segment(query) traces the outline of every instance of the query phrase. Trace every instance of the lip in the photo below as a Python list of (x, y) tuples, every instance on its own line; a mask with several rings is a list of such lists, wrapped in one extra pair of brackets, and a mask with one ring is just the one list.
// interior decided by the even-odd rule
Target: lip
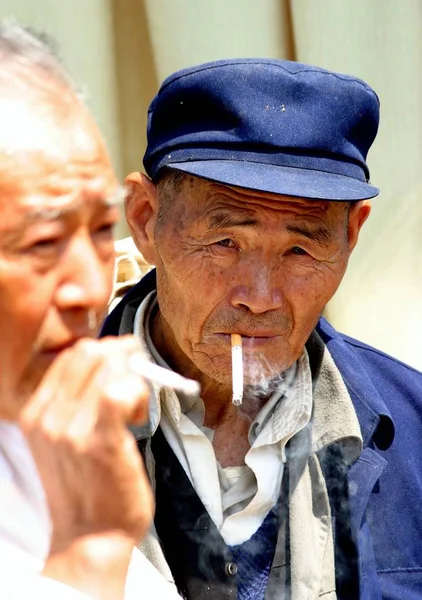
[(280, 337), (280, 333), (268, 330), (235, 330), (237, 331), (232, 331), (228, 333), (226, 332), (218, 332), (217, 335), (222, 335), (226, 337), (230, 337), (232, 333), (233, 334), (237, 334), (241, 336), (243, 341), (244, 338), (249, 339), (260, 339), (258, 338), (267, 339)]
[(231, 333), (237, 333), (241, 336), (242, 340), (242, 346), (245, 348), (250, 348), (250, 349), (267, 344), (272, 343), (280, 339), (281, 335), (277, 333), (266, 331), (253, 332), (253, 334), (249, 331), (247, 335), (243, 330), (242, 332), (238, 331), (234, 331), (230, 333), (222, 333), (222, 332), (215, 334), (219, 337), (230, 343)]
[(48, 347), (42, 348), (40, 352), (42, 355), (49, 356), (56, 356), (67, 349), (75, 345), (75, 344), (82, 338), (78, 337), (56, 345)]

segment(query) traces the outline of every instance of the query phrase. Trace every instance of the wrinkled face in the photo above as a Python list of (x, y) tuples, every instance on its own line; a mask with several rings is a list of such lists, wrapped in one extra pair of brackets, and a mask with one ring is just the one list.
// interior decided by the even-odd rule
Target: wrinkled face
[(34, 93), (23, 95), (8, 89), (0, 98), (0, 170), (0, 352), (1, 360), (0, 383), (0, 417), (16, 419), (19, 408), (38, 383), (47, 368), (61, 350), (81, 337), (95, 335), (100, 317), (104, 314), (111, 289), (114, 264), (112, 229), (117, 219), (117, 207), (112, 203), (118, 188), (97, 129), (83, 107), (63, 89), (53, 89), (54, 85), (46, 82), (50, 105), (45, 105), (45, 98)]
[(181, 372), (197, 379), (209, 389), (211, 380), (226, 388), (231, 384), (231, 332), (242, 335), (246, 384), (256, 384), (281, 373), (299, 357), (326, 304), (339, 286), (362, 224), (369, 213), (369, 206), (361, 202), (349, 207), (346, 203), (317, 201), (276, 195), (225, 186), (190, 176), (184, 182), (180, 191), (167, 203), (150, 182), (140, 179), (139, 189), (148, 190), (137, 195), (135, 182), (132, 196), (127, 205), (128, 220), (136, 241), (144, 256), (157, 267), (158, 296), (160, 311), (152, 331), (154, 343), (170, 364)]

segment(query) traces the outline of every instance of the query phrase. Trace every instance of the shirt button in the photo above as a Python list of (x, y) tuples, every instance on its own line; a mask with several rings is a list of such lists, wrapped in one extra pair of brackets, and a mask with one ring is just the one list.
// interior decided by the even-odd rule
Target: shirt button
[(226, 570), (227, 574), (233, 576), (237, 574), (238, 570), (237, 566), (236, 564), (232, 562), (228, 562), (227, 564), (226, 562)]

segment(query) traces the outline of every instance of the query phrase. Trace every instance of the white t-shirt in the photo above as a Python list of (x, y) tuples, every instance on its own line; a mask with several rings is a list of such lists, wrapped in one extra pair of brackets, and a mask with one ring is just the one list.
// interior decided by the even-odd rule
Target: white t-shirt
[[(5, 600), (26, 600), (30, 597), (45, 600), (87, 600), (87, 596), (70, 587), (41, 575), (50, 544), (51, 526), (48, 509), (42, 485), (30, 451), (19, 427), (15, 424), (0, 420), (0, 599)], [(175, 589), (155, 568), (140, 551), (134, 548), (126, 584), (126, 600), (145, 598), (169, 600), (180, 599)]]

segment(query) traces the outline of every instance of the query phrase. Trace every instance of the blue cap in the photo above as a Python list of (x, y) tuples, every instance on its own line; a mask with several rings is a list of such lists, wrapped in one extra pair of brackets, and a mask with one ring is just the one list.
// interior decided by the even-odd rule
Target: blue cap
[(371, 198), (380, 192), (370, 184), (366, 156), (377, 132), (379, 119), (379, 100), (374, 91), (360, 79), (331, 72), (320, 68), (289, 61), (265, 59), (234, 59), (214, 62), (179, 71), (166, 79), (150, 105), (147, 130), (148, 142), (144, 163), (147, 174), (155, 181), (164, 166), (221, 183), (255, 190), (314, 199), (349, 201)]

